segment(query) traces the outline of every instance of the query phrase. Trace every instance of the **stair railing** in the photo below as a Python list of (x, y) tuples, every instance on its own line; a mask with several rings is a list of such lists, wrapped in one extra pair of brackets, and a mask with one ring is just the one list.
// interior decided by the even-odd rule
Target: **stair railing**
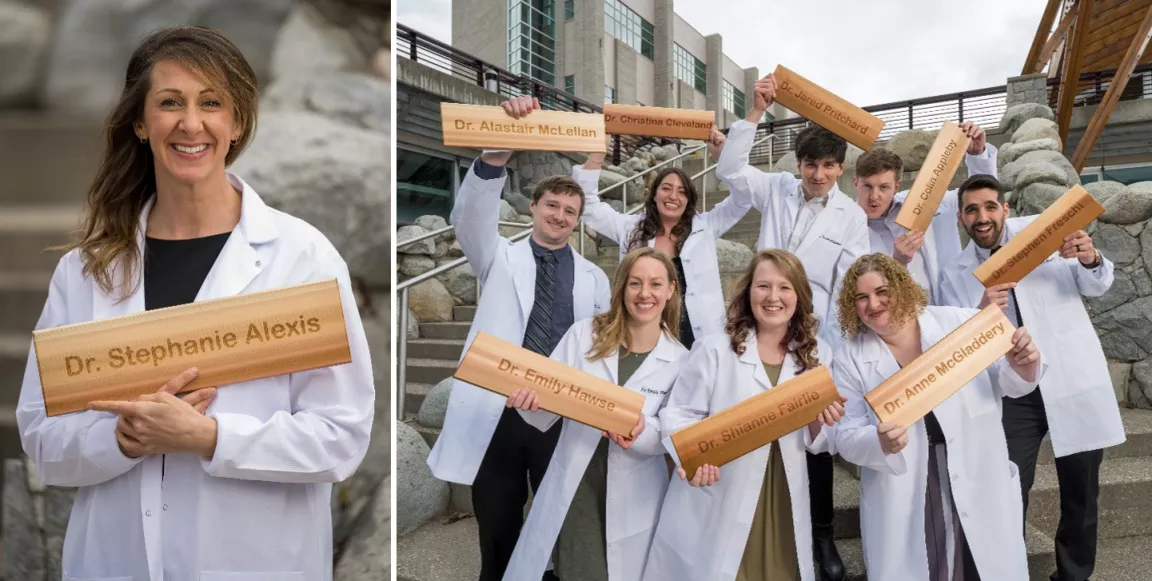
[[(397, 324), (397, 373), (396, 377), (397, 393), (395, 417), (400, 420), (404, 419), (407, 390), (408, 313), (410, 288), (454, 269), (467, 263), (467, 257), (461, 257), (440, 265), (422, 274), (398, 283), (394, 289), (400, 293), (396, 316)], [(702, 178), (701, 212), (706, 205), (707, 174), (714, 172), (717, 164), (709, 165), (708, 152), (704, 144), (692, 148), (599, 191), (598, 196), (603, 197), (605, 193), (619, 187), (624, 187), (621, 198), (624, 214), (634, 214), (644, 207), (643, 201), (629, 209), (627, 205), (627, 183), (642, 180), (649, 174), (674, 164), (680, 165), (684, 159), (703, 150), (704, 169), (692, 176), (692, 180)], [(397, 250), (455, 231), (454, 226), (449, 226), (411, 238), (397, 244)], [(500, 221), (499, 226), (523, 228), (528, 229), (507, 238), (511, 243), (530, 236), (530, 223)], [(582, 220), (579, 227), (578, 251), (583, 257), (584, 253), (585, 226)], [(754, 142), (754, 147), (768, 141), (770, 149), (777, 135), (769, 134)], [(477, 305), (480, 297), (480, 282), (477, 278)]]

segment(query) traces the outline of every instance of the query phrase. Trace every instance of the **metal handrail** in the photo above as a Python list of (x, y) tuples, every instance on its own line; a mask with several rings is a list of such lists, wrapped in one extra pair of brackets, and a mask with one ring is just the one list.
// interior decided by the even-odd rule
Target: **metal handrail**
[[(398, 318), (397, 339), (399, 343), (397, 351), (397, 419), (403, 420), (407, 393), (406, 376), (407, 369), (408, 319), (409, 292), (412, 287), (468, 263), (465, 256), (438, 266), (427, 272), (399, 283), (395, 288), (400, 294)], [(598, 196), (629, 182), (642, 178), (649, 173), (662, 167), (682, 160), (702, 149), (704, 150), (704, 169), (689, 178), (694, 180), (714, 171), (718, 164), (708, 164), (708, 152), (705, 146), (698, 146), (682, 153), (597, 192)], [(509, 242), (514, 242), (531, 235), (531, 224), (499, 221), (497, 225), (530, 228), (508, 238)], [(403, 242), (397, 248), (454, 230), (453, 225)], [(584, 252), (585, 223), (580, 220), (579, 252), (582, 256)], [(753, 147), (777, 139), (776, 134), (769, 134), (753, 143)], [(624, 201), (622, 205), (626, 215), (633, 214), (643, 208), (643, 203), (637, 205), (630, 210)], [(477, 304), (479, 301), (480, 282), (477, 278)]]

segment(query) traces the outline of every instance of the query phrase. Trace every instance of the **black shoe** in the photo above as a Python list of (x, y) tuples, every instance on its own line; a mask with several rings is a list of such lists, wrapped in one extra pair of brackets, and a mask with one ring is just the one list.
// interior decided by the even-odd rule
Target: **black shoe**
[(813, 525), (813, 549), (818, 571), (823, 581), (843, 581), (845, 577), (845, 568), (834, 543), (831, 525)]
[(553, 571), (549, 570), (544, 573), (542, 577), (542, 581), (560, 581), (559, 577)]

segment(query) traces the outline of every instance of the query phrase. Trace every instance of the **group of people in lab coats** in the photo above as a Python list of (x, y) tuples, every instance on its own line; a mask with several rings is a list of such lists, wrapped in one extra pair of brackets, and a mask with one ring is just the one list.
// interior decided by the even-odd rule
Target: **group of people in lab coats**
[[(856, 203), (837, 189), (848, 144), (825, 128), (810, 126), (796, 137), (797, 173), (765, 173), (747, 163), (757, 121), (774, 99), (776, 81), (769, 75), (757, 82), (749, 117), (732, 125), (726, 137), (714, 130), (708, 144), (730, 196), (702, 213), (688, 175), (669, 169), (656, 174), (639, 213), (621, 213), (599, 199), (596, 191), (603, 154), (592, 154), (563, 181), (581, 191), (538, 185), (532, 199), (533, 235), (514, 244), (499, 236), (497, 205), (511, 152), (486, 152), (474, 163), (461, 187), (452, 216), (465, 253), (486, 288), (472, 327), (536, 349), (534, 335), (547, 334), (552, 358), (645, 395), (642, 418), (628, 435), (603, 432), (539, 409), (533, 390), (519, 390), (507, 398), (459, 381), (453, 385), (445, 425), (428, 461), (436, 477), (473, 486), (484, 580), (844, 579), (839, 555), (824, 553), (817, 541), (817, 508), (824, 492), (813, 477), (813, 457), (832, 452), (859, 466), (864, 560), (869, 578), (918, 581), (1026, 580), (1025, 514), (1040, 442), (1050, 431), (1061, 481), (1062, 511), (1054, 579), (1087, 580), (1094, 567), (1099, 466), (1103, 449), (1125, 439), (1101, 348), (1079, 297), (1108, 291), (1113, 265), (1095, 249), (1087, 233), (1078, 232), (1018, 285), (981, 286), (970, 273), (1034, 217), (1010, 218), (1004, 190), (996, 179), (996, 151), (979, 127), (967, 122), (969, 179), (946, 195), (926, 232), (908, 232), (893, 222), (908, 192), (901, 191), (902, 161), (880, 147), (859, 156), (854, 177)], [(725, 465), (700, 467), (690, 478), (680, 466), (670, 434), (821, 365), (830, 367), (841, 398), (806, 426)], [(1008, 353), (913, 425), (880, 423), (863, 397), (990, 303), (1002, 307), (1015, 326)], [(762, 213), (758, 251), (724, 304), (715, 242), (753, 206)], [(566, 243), (578, 220), (620, 245), (621, 262), (612, 284)], [(507, 115), (520, 119), (540, 107), (530, 96), (502, 103)], [(564, 323), (540, 332), (541, 298)], [(570, 268), (566, 292), (552, 264)], [(973, 240), (962, 249), (958, 226)]]

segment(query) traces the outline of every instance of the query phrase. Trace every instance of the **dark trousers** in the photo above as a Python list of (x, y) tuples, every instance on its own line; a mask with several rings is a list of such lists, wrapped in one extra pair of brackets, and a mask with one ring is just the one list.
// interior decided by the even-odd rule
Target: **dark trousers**
[[(1061, 514), (1055, 540), (1056, 572), (1050, 577), (1054, 581), (1086, 581), (1094, 571), (1098, 530), (1099, 469), (1103, 458), (1103, 450), (1092, 450), (1054, 459), (1059, 485)], [(1026, 396), (1019, 398), (1004, 398), (1003, 421), (1010, 459), (1019, 469), (1025, 515), (1028, 507), (1029, 493), (1034, 481), (1037, 456), (1043, 438), (1049, 430), (1041, 393), (1038, 388)]]
[(563, 421), (557, 421), (548, 432), (542, 432), (525, 422), (514, 408), (505, 408), (472, 485), (473, 510), (477, 521), (481, 560), (480, 581), (501, 581), (520, 534), (530, 487), (534, 494), (543, 478), (558, 440)]
[(810, 508), (811, 521), (814, 526), (831, 526), (833, 521), (833, 458), (831, 454), (827, 453), (814, 454), (810, 452), (807, 455), (807, 464), (809, 480)]

